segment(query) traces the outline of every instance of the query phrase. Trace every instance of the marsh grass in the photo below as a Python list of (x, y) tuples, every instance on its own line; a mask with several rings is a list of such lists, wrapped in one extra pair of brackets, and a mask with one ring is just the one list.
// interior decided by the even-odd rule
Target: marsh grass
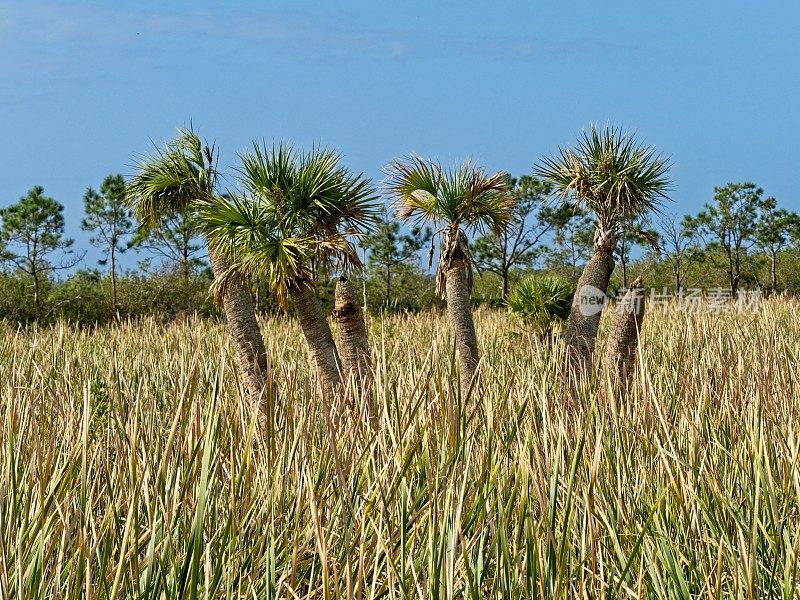
[(446, 318), (437, 314), (371, 320), (376, 376), (371, 400), (353, 395), (333, 406), (316, 398), (300, 331), (293, 324), (275, 319), (262, 324), (281, 396), (263, 419), (237, 386), (233, 358), (221, 325), (197, 320), (166, 326), (149, 322), (83, 331), (63, 325), (39, 331), (0, 330), (0, 595), (4, 598), (790, 598), (800, 596), (800, 440), (798, 433), (800, 322), (796, 301), (765, 301), (758, 315), (647, 315), (642, 335), (639, 370), (624, 403), (614, 398), (610, 382), (601, 381), (566, 401), (558, 381), (563, 351), (560, 342), (518, 333), (507, 313), (479, 311), (476, 318), (483, 355), (484, 396), (461, 398)]

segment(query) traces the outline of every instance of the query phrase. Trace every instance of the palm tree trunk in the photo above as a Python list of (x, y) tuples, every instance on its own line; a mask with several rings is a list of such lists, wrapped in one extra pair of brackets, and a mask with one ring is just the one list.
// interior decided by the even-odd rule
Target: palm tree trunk
[(632, 283), (629, 289), (618, 305), (607, 344), (604, 363), (616, 389), (624, 395), (627, 391), (630, 377), (636, 368), (636, 357), (639, 340), (639, 334), (644, 313), (644, 304), (643, 289), (641, 277), (637, 277)]
[(369, 340), (363, 311), (360, 304), (356, 287), (353, 281), (342, 275), (336, 283), (333, 315), (339, 329), (343, 364), (345, 372), (348, 376), (352, 376), (357, 383), (365, 382), (371, 379), (371, 362)]
[(615, 265), (612, 253), (615, 242), (614, 235), (598, 229), (593, 255), (584, 268), (577, 285), (566, 332), (567, 357), (566, 364), (566, 376), (576, 383), (588, 377), (592, 372), (593, 357), (598, 329), (609, 281)]
[(466, 395), (476, 376), (478, 366), (479, 356), (477, 340), (470, 301), (470, 292), (467, 274), (467, 265), (462, 255), (455, 254), (452, 258), (445, 273), (446, 281), (446, 291), (447, 311), (455, 343), (460, 374), (460, 383), (462, 394)]
[(342, 385), (338, 354), (328, 322), (319, 304), (313, 288), (307, 285), (301, 285), (292, 288), (290, 292), (295, 310), (298, 317), (311, 359), (323, 387), (323, 391), (326, 396), (335, 394), (339, 391)]
[[(228, 331), (233, 344), (238, 365), (243, 377), (248, 394), (262, 402), (272, 396), (273, 390), (271, 367), (267, 357), (263, 339), (249, 292), (241, 282), (233, 282), (227, 287), (222, 300)], [(227, 260), (209, 249), (209, 259), (216, 279), (228, 268)]]

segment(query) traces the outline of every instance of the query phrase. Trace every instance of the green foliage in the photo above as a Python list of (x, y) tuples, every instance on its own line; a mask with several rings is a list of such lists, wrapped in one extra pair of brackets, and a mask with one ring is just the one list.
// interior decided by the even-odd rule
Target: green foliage
[(795, 213), (777, 207), (777, 200), (770, 196), (762, 201), (760, 207), (760, 218), (756, 228), (755, 235), (756, 243), (767, 253), (779, 252), (786, 247), (792, 237), (796, 238), (800, 237), (800, 217)]
[(585, 209), (578, 205), (570, 203), (563, 206), (553, 217), (554, 222), (552, 244), (544, 251), (544, 262), (547, 269), (562, 275), (577, 283), (580, 266), (592, 255), (595, 225)]
[[(14, 269), (30, 278), (32, 282), (33, 301), (38, 317), (45, 314), (43, 290), (52, 271), (73, 267), (81, 257), (70, 260), (72, 240), (64, 237), (64, 227), (63, 206), (52, 198), (44, 195), (44, 189), (37, 185), (16, 203), (0, 210), (2, 225), (0, 229), (0, 259), (12, 265)], [(54, 254), (62, 254), (62, 259), (60, 263), (53, 262)]]
[(120, 279), (119, 304), (120, 318), (137, 320), (147, 317), (152, 317), (164, 321), (170, 321), (194, 315), (218, 318), (221, 312), (208, 292), (212, 281), (210, 273), (205, 272), (185, 278), (174, 271), (163, 270), (145, 276), (138, 274), (129, 274)]
[(104, 266), (110, 258), (117, 253), (122, 253), (128, 248), (127, 244), (123, 244), (123, 240), (134, 233), (135, 229), (130, 212), (125, 203), (125, 183), (122, 175), (109, 175), (103, 180), (99, 192), (90, 187), (84, 195), (84, 217), (80, 225), (83, 230), (93, 232), (89, 242), (102, 249), (104, 258), (97, 262)]
[(406, 312), (415, 313), (427, 310), (444, 308), (445, 304), (435, 293), (433, 277), (424, 273), (417, 267), (405, 263), (397, 265), (392, 274), (392, 290), (391, 297), (387, 300), (385, 284), (383, 273), (370, 268), (367, 272), (367, 306), (369, 313), (378, 314), (385, 312)]
[(369, 179), (351, 173), (340, 164), (341, 155), (331, 150), (313, 148), (309, 153), (299, 153), (285, 143), (270, 148), (255, 145), (252, 151), (241, 155), (240, 182), (245, 195), (213, 196), (200, 205), (200, 212), (210, 246), (225, 255), (232, 263), (224, 277), (214, 284), (224, 290), (225, 278), (257, 278), (266, 284), (279, 305), (286, 305), (289, 289), (295, 285), (305, 285), (312, 281), (314, 268), (360, 268), (361, 262), (349, 237), (365, 234), (371, 230), (379, 210), (376, 193)]
[(139, 228), (132, 237), (129, 247), (139, 251), (144, 251), (152, 258), (165, 265), (169, 269), (173, 269), (180, 273), (186, 279), (197, 273), (206, 265), (205, 257), (205, 247), (199, 237), (200, 231), (200, 225), (194, 211), (188, 210), (163, 215), (156, 225), (151, 221), (150, 225)]
[(507, 174), (499, 172), (489, 176), (481, 169), (469, 161), (465, 161), (455, 169), (447, 169), (436, 163), (412, 154), (409, 158), (393, 160), (386, 169), (388, 189), (394, 198), (398, 216), (404, 220), (410, 220), (419, 225), (427, 223), (452, 225), (459, 228), (463, 227), (484, 231), (502, 232), (510, 220), (514, 202), (509, 193), (509, 182)]
[[(15, 325), (24, 325), (36, 320), (39, 313), (36, 304), (30, 301), (33, 288), (33, 282), (30, 276), (19, 272), (15, 273), (0, 272), (0, 319)], [(41, 293), (45, 295), (51, 285), (50, 281), (43, 283)]]
[(685, 228), (700, 241), (705, 243), (704, 253), (716, 266), (723, 269), (728, 277), (729, 288), (735, 295), (743, 276), (743, 267), (748, 251), (755, 245), (759, 227), (759, 218), (763, 200), (763, 189), (752, 183), (730, 183), (724, 186), (714, 187), (714, 204), (706, 204), (703, 210), (696, 216), (687, 216), (684, 221)]
[(436, 274), (436, 293), (444, 299), (446, 273), (448, 266), (455, 257), (465, 262), (468, 286), (472, 285), (473, 265), (466, 233), (470, 231), (489, 232), (499, 235), (508, 225), (512, 215), (514, 200), (509, 192), (509, 178), (505, 172), (497, 172), (489, 177), (483, 170), (467, 160), (455, 169), (445, 169), (440, 165), (412, 154), (409, 158), (393, 160), (386, 168), (388, 190), (393, 197), (398, 217), (419, 226), (428, 223), (447, 226), (439, 231), (440, 246), (439, 259)]
[(146, 227), (157, 227), (161, 225), (162, 219), (176, 213), (182, 213), (195, 208), (196, 203), (208, 199), (213, 194), (217, 176), (215, 164), (216, 159), (213, 148), (203, 144), (197, 134), (190, 129), (180, 129), (177, 137), (168, 143), (163, 150), (157, 148), (153, 154), (141, 158), (138, 164), (136, 173), (127, 184), (126, 199), (139, 222)]
[[(112, 284), (110, 276), (104, 276), (93, 270), (81, 270), (64, 280), (49, 281), (41, 288), (47, 310), (43, 313), (38, 313), (35, 306), (29, 300), (33, 283), (28, 276), (0, 273), (0, 320), (16, 325), (26, 325), (36, 321), (39, 325), (51, 324), (59, 320), (65, 320), (80, 326), (102, 325), (116, 321), (116, 314), (109, 312), (112, 296)], [(147, 274), (123, 274), (117, 278), (118, 302), (116, 313), (123, 320), (137, 320), (151, 318), (166, 322), (192, 315), (214, 318), (219, 317), (219, 311), (208, 294), (211, 278), (205, 274), (190, 277), (187, 281), (179, 272), (162, 270)]]
[(549, 331), (554, 325), (567, 319), (569, 315), (572, 301), (575, 291), (573, 286), (566, 279), (550, 274), (535, 273), (528, 276), (519, 283), (512, 291), (508, 299), (509, 310), (542, 331)]
[(502, 231), (478, 237), (470, 246), (473, 259), (479, 272), (491, 272), (501, 277), (502, 281), (501, 293), (503, 298), (507, 296), (511, 269), (531, 267), (544, 250), (540, 243), (546, 235), (562, 221), (565, 203), (561, 202), (554, 204), (551, 199), (552, 185), (547, 182), (526, 175), (518, 179), (508, 178), (509, 192), (513, 202), (513, 207), (508, 224)]
[[(64, 227), (63, 206), (52, 198), (44, 195), (44, 189), (40, 186), (35, 186), (22, 198), (17, 203), (0, 210), (0, 217), (2, 224), (0, 231), (0, 239), (4, 245), (3, 259), (9, 261), (17, 268), (29, 274), (36, 268), (47, 270), (52, 267), (46, 263), (51, 253), (69, 248), (74, 241), (63, 237)], [(18, 253), (13, 252), (16, 247)]]
[(667, 176), (670, 164), (652, 147), (641, 146), (633, 135), (625, 132), (612, 125), (607, 125), (600, 130), (593, 124), (588, 131), (584, 131), (575, 148), (560, 149), (557, 156), (543, 159), (534, 170), (535, 174), (551, 183), (557, 192), (565, 196), (571, 196), (586, 206), (597, 218), (599, 226), (606, 231), (613, 231), (619, 220), (646, 214), (658, 209), (662, 201), (667, 199), (670, 183)]
[(401, 233), (400, 222), (391, 220), (389, 213), (385, 212), (382, 221), (378, 222), (374, 232), (362, 238), (361, 245), (369, 254), (367, 264), (370, 276), (383, 282), (383, 289), (378, 291), (382, 297), (381, 304), (387, 307), (397, 307), (406, 303), (398, 302), (396, 296), (398, 291), (404, 295), (403, 287), (408, 283), (403, 275), (412, 272), (419, 272), (419, 254), (423, 247), (431, 241), (432, 231), (428, 228), (415, 227), (407, 234)]

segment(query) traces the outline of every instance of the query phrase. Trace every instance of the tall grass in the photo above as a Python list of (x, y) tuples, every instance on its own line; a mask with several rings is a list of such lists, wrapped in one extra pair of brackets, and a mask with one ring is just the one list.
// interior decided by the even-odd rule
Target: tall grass
[(0, 598), (792, 598), (800, 595), (800, 418), (800, 320), (796, 301), (765, 301), (758, 316), (654, 314), (645, 319), (638, 374), (624, 403), (613, 398), (609, 382), (601, 382), (575, 398), (563, 398), (558, 380), (563, 347), (520, 332), (506, 313), (478, 312), (477, 327), (485, 359), (483, 397), (460, 398), (446, 320), (442, 316), (389, 317), (372, 322), (376, 375), (372, 400), (352, 394), (335, 406), (316, 397), (301, 336), (294, 325), (277, 319), (263, 323), (281, 397), (265, 416), (247, 404), (237, 385), (233, 360), (222, 326), (197, 320), (166, 327), (150, 322), (89, 331), (60, 326), (39, 331), (0, 331)]

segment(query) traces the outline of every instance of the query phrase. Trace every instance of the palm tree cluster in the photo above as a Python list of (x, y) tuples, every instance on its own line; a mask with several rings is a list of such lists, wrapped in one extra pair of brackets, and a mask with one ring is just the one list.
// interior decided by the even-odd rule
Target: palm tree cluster
[[(373, 181), (342, 166), (341, 154), (318, 146), (304, 153), (287, 144), (254, 143), (251, 149), (240, 154), (233, 187), (221, 186), (217, 151), (191, 130), (181, 130), (174, 140), (139, 161), (137, 172), (127, 185), (127, 201), (142, 224), (153, 225), (172, 213), (193, 211), (208, 248), (214, 279), (211, 292), (222, 305), (246, 391), (263, 406), (269, 407), (274, 399), (269, 359), (246, 283), (253, 278), (265, 282), (274, 300), (297, 318), (324, 394), (337, 395), (351, 379), (358, 385), (369, 384), (371, 368), (369, 342), (361, 304), (350, 273), (363, 269), (354, 241), (374, 231), (384, 207)], [(469, 160), (451, 169), (413, 154), (391, 161), (385, 169), (385, 187), (398, 218), (417, 226), (432, 225), (431, 264), (436, 240), (440, 244), (435, 289), (446, 302), (458, 364), (460, 390), (465, 396), (480, 384), (480, 357), (470, 301), (473, 272), (468, 236), (476, 233), (501, 235), (512, 217), (515, 202), (506, 172), (488, 173)], [(668, 163), (653, 149), (640, 146), (634, 137), (610, 125), (601, 130), (592, 126), (575, 146), (537, 164), (534, 170), (564, 198), (584, 204), (596, 217), (594, 254), (582, 273), (572, 304), (567, 331), (568, 375), (583, 379), (590, 373), (600, 313), (584, 315), (580, 308), (582, 290), (588, 285), (605, 293), (614, 265), (613, 254), (621, 222), (654, 211), (666, 196)], [(339, 272), (334, 311), (340, 335), (341, 353), (315, 291), (318, 272)], [(619, 325), (629, 341), (631, 327)], [(625, 365), (631, 363), (627, 345)], [(641, 316), (634, 320), (637, 334)]]
[(615, 264), (614, 255), (623, 221), (631, 221), (658, 210), (660, 203), (668, 198), (670, 183), (667, 175), (670, 164), (652, 147), (642, 147), (634, 137), (611, 125), (600, 130), (594, 126), (584, 133), (575, 148), (561, 149), (556, 156), (543, 159), (535, 169), (536, 174), (552, 183), (557, 192), (582, 204), (595, 216), (595, 228), (593, 254), (579, 278), (566, 333), (568, 353), (565, 374), (576, 382), (582, 380), (590, 373), (601, 313), (584, 303), (599, 299), (604, 300)]

